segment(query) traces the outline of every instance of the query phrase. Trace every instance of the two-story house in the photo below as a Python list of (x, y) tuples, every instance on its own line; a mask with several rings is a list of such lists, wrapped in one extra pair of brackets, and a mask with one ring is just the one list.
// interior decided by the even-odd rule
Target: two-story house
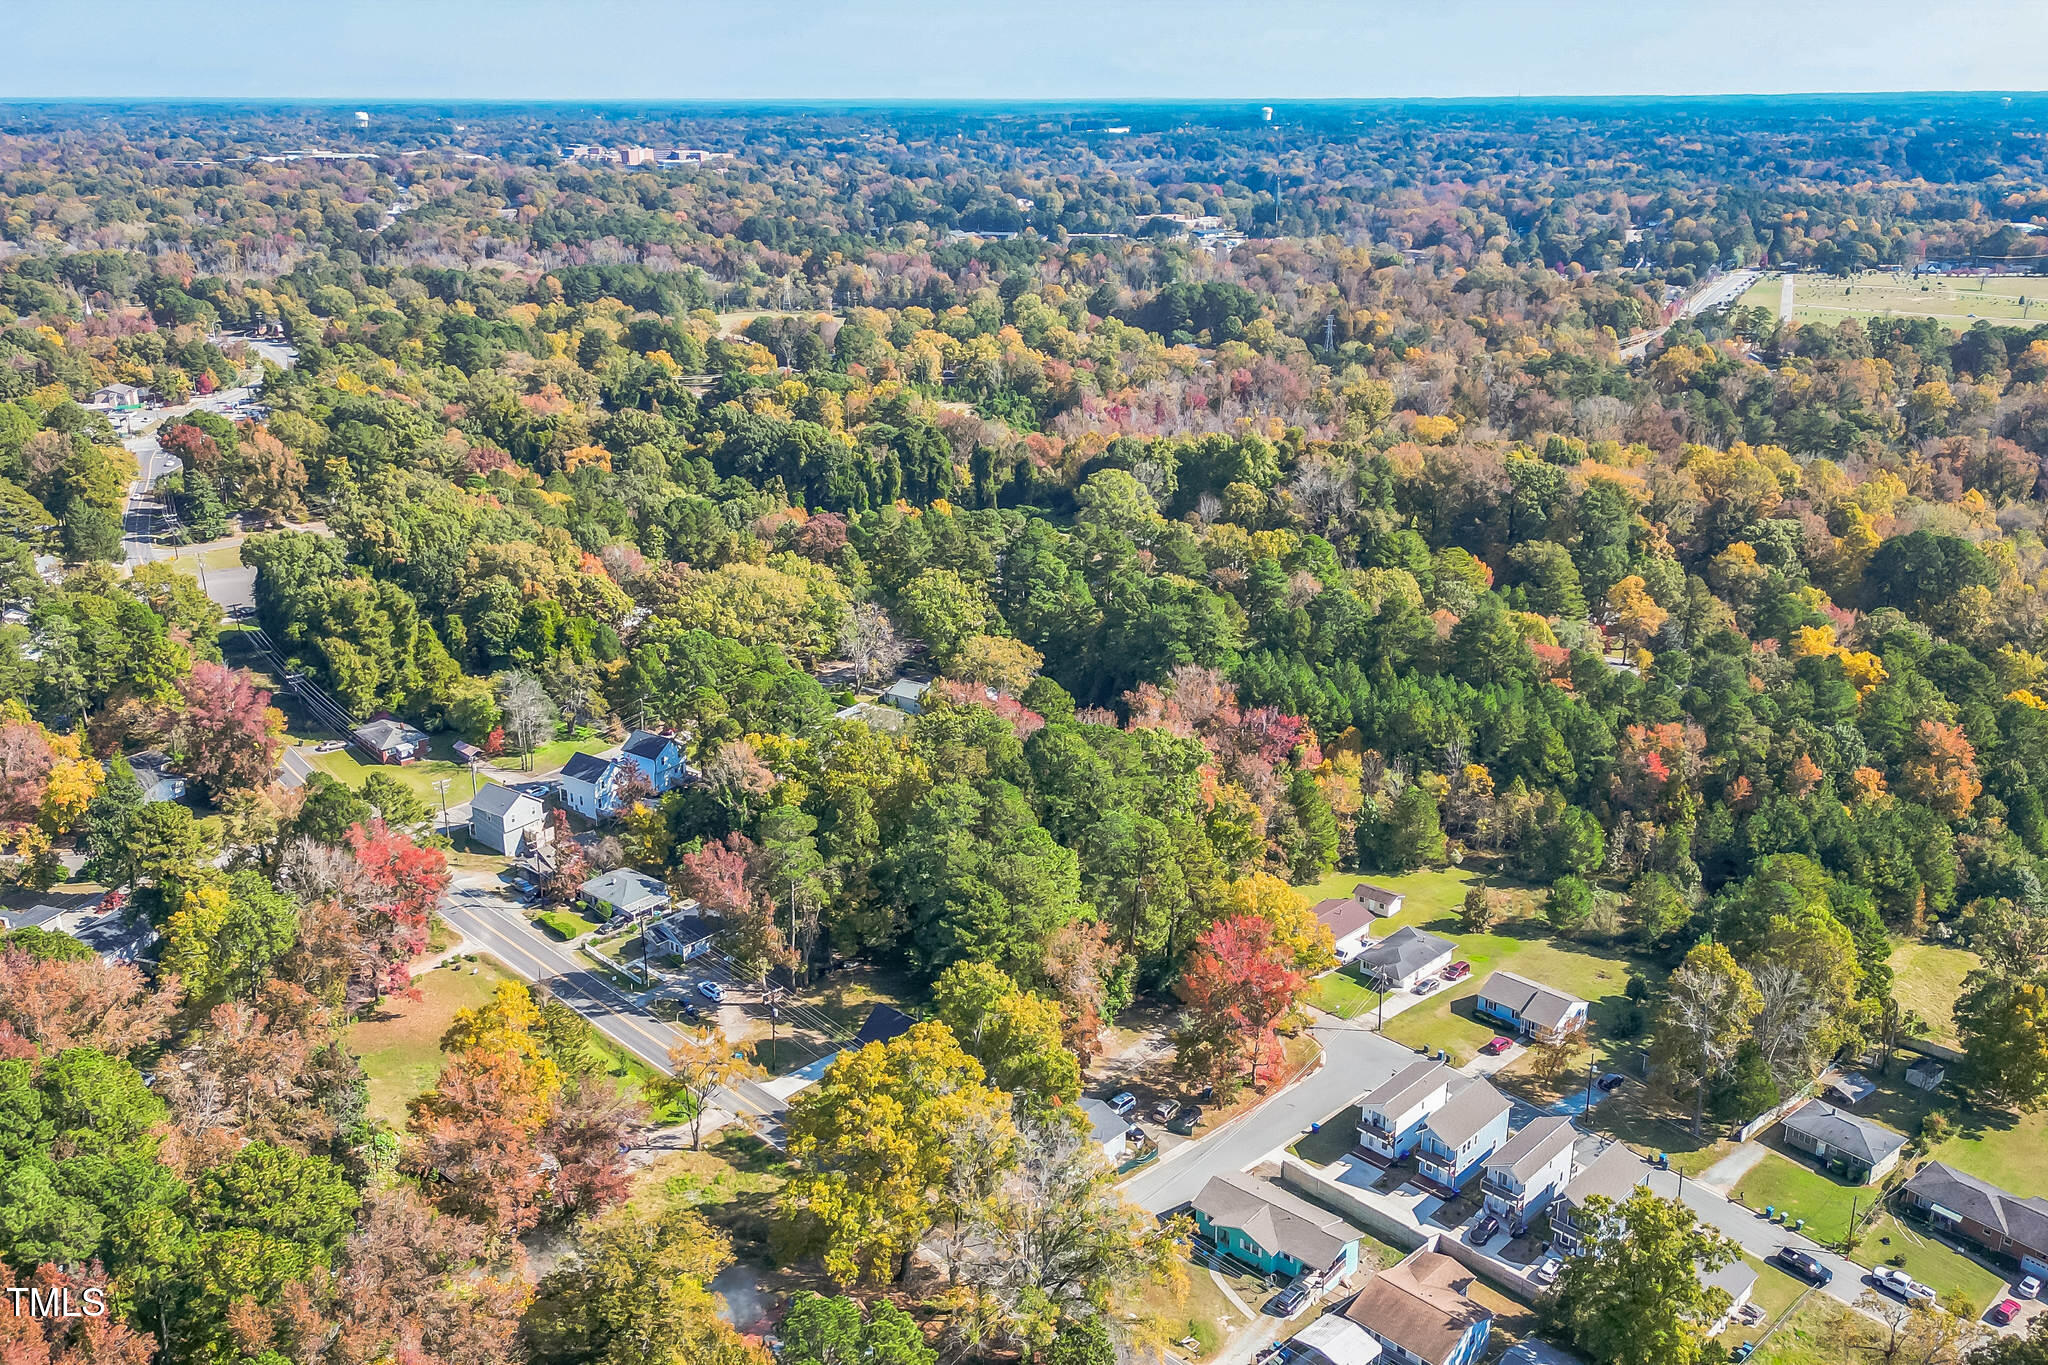
[(475, 840), (513, 858), (523, 857), (538, 851), (547, 838), (546, 815), (543, 803), (534, 795), (495, 783), (485, 783), (471, 801), (471, 833)]
[(618, 789), (621, 767), (618, 761), (589, 754), (579, 753), (571, 756), (559, 776), (563, 801), (572, 810), (594, 822), (610, 819), (618, 809)]
[(1577, 1133), (1570, 1117), (1543, 1116), (1525, 1126), (1484, 1162), (1481, 1188), (1487, 1209), (1511, 1220), (1524, 1221), (1543, 1208), (1570, 1180)]
[(1561, 1251), (1576, 1255), (1596, 1232), (1585, 1215), (1586, 1200), (1598, 1196), (1617, 1204), (1627, 1199), (1647, 1178), (1648, 1166), (1642, 1158), (1621, 1142), (1612, 1143), (1568, 1180), (1549, 1208), (1552, 1239)]
[(688, 775), (688, 767), (681, 742), (673, 735), (636, 729), (628, 737), (621, 751), (620, 760), (635, 765), (646, 779), (655, 796), (665, 793), (682, 783)]
[(1585, 1029), (1590, 1008), (1587, 1001), (1506, 971), (1495, 971), (1484, 980), (1473, 1003), (1473, 1013), (1545, 1042)]
[(1421, 1176), (1453, 1194), (1507, 1138), (1511, 1103), (1486, 1080), (1473, 1080), (1457, 1091), (1424, 1120), (1422, 1132), (1413, 1152)]
[(1484, 1357), (1493, 1313), (1468, 1295), (1476, 1276), (1449, 1256), (1424, 1248), (1370, 1279), (1343, 1309), (1342, 1316), (1360, 1326), (1380, 1344), (1384, 1358), (1407, 1365), (1470, 1365)]
[(1451, 1084), (1466, 1078), (1441, 1062), (1423, 1060), (1414, 1062), (1360, 1099), (1359, 1153), (1381, 1165), (1389, 1165), (1407, 1156), (1419, 1142), (1425, 1120), (1446, 1102)]

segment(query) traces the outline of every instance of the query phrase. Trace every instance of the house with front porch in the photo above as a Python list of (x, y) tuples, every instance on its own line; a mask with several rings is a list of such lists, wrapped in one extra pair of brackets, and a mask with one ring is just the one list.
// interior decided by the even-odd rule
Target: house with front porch
[(1424, 1120), (1421, 1136), (1413, 1150), (1419, 1173), (1426, 1179), (1454, 1194), (1488, 1157), (1508, 1139), (1508, 1124), (1511, 1106), (1507, 1098), (1486, 1080), (1473, 1080), (1454, 1093)]
[(1550, 1041), (1586, 1029), (1589, 1002), (1508, 971), (1495, 971), (1484, 980), (1473, 1003), (1474, 1014), (1541, 1041)]
[(1409, 1155), (1420, 1140), (1425, 1120), (1447, 1101), (1452, 1083), (1466, 1078), (1442, 1062), (1420, 1060), (1408, 1066), (1360, 1099), (1359, 1152), (1377, 1164), (1389, 1165)]
[(1481, 1189), (1487, 1209), (1510, 1220), (1525, 1221), (1542, 1210), (1570, 1180), (1577, 1132), (1569, 1116), (1544, 1116), (1526, 1125), (1484, 1163)]
[(1828, 1104), (1814, 1100), (1782, 1120), (1782, 1136), (1788, 1147), (1811, 1155), (1824, 1168), (1853, 1183), (1869, 1184), (1879, 1180), (1898, 1164), (1906, 1139), (1902, 1134)]
[(1598, 1196), (1617, 1204), (1627, 1199), (1647, 1178), (1648, 1167), (1643, 1158), (1619, 1141), (1604, 1148), (1593, 1161), (1577, 1169), (1549, 1206), (1551, 1237), (1561, 1251), (1575, 1255), (1596, 1232), (1584, 1211), (1587, 1199)]
[(1412, 988), (1421, 978), (1436, 974), (1451, 962), (1455, 949), (1452, 942), (1409, 925), (1382, 939), (1368, 941), (1355, 959), (1361, 972), (1371, 976), (1383, 990), (1403, 990)]
[(1289, 1276), (1314, 1275), (1325, 1283), (1351, 1275), (1357, 1268), (1359, 1246), (1364, 1234), (1340, 1216), (1311, 1203), (1274, 1182), (1241, 1172), (1213, 1176), (1191, 1203), (1198, 1231), (1222, 1253), (1263, 1273)]
[(1995, 1185), (1940, 1162), (1928, 1162), (1899, 1189), (1899, 1203), (1940, 1232), (1969, 1243), (1990, 1255), (2016, 1263), (2022, 1273), (2048, 1279), (2048, 1201), (2036, 1196), (2016, 1196)]

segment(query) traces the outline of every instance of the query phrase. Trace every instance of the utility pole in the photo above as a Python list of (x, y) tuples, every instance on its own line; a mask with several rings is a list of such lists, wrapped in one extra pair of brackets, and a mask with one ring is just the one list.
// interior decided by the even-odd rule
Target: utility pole
[(1597, 1058), (1589, 1055), (1586, 1100), (1584, 1111), (1585, 1116), (1589, 1121), (1593, 1102), (1593, 1096), (1594, 1076)]
[(446, 798), (446, 791), (451, 779), (442, 778), (435, 780), (433, 784), (439, 795), (441, 804), (442, 818), (441, 832), (445, 835), (449, 828), (449, 822)]

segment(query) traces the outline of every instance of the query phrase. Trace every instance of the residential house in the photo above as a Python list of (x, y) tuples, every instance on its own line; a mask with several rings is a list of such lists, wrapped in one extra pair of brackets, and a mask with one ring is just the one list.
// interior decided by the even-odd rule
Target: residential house
[(1364, 904), (1377, 916), (1384, 918), (1398, 914), (1403, 907), (1405, 898), (1401, 892), (1369, 882), (1360, 882), (1353, 887), (1352, 898)]
[(903, 679), (893, 684), (880, 695), (882, 702), (912, 716), (921, 715), (923, 710), (922, 699), (932, 686), (932, 682)]
[(1413, 1151), (1419, 1171), (1425, 1178), (1453, 1192), (1508, 1138), (1509, 1100), (1487, 1081), (1475, 1079), (1451, 1095), (1424, 1120), (1421, 1136)]
[(1288, 1365), (1374, 1365), (1383, 1355), (1378, 1341), (1362, 1328), (1339, 1313), (1327, 1313), (1310, 1322), (1282, 1346), (1283, 1354), (1278, 1358)]
[(1525, 1221), (1541, 1210), (1571, 1178), (1574, 1149), (1578, 1134), (1569, 1116), (1544, 1116), (1528, 1124), (1485, 1161), (1481, 1189), (1488, 1209), (1508, 1219)]
[(579, 753), (571, 756), (559, 776), (562, 799), (572, 810), (594, 822), (610, 819), (619, 807), (618, 787), (622, 769), (619, 761), (589, 754)]
[(495, 783), (486, 783), (471, 800), (471, 834), (475, 840), (513, 858), (525, 857), (538, 852), (546, 836), (545, 807), (535, 795)]
[(1909, 1065), (1905, 1073), (1906, 1084), (1930, 1093), (1937, 1089), (1945, 1078), (1945, 1064), (1931, 1057), (1921, 1057)]
[(1785, 1144), (1815, 1157), (1822, 1166), (1855, 1183), (1868, 1184), (1880, 1179), (1898, 1163), (1907, 1138), (1894, 1131), (1830, 1105), (1815, 1100), (1790, 1114), (1781, 1122)]
[(1588, 1225), (1583, 1212), (1587, 1200), (1597, 1195), (1618, 1204), (1630, 1197), (1636, 1187), (1645, 1182), (1648, 1169), (1643, 1159), (1622, 1143), (1615, 1142), (1603, 1149), (1592, 1162), (1579, 1169), (1564, 1186), (1549, 1208), (1552, 1239), (1566, 1254), (1576, 1254), (1593, 1235), (1595, 1229)]
[(688, 778), (688, 767), (681, 742), (674, 735), (635, 729), (628, 737), (620, 754), (621, 761), (631, 763), (646, 779), (654, 794), (659, 795), (671, 790)]
[(1441, 1062), (1419, 1059), (1360, 1099), (1359, 1151), (1369, 1159), (1385, 1166), (1401, 1159), (1413, 1151), (1420, 1139), (1425, 1120), (1448, 1100), (1450, 1084), (1466, 1078)]
[(1973, 1244), (1986, 1253), (2016, 1262), (2022, 1273), (2048, 1278), (2048, 1201), (2036, 1196), (2016, 1196), (1999, 1187), (1940, 1162), (1930, 1162), (1922, 1166), (1899, 1190), (1899, 1201), (1942, 1233)]
[(1404, 926), (1385, 938), (1374, 941), (1363, 948), (1356, 959), (1361, 970), (1374, 976), (1384, 989), (1408, 989), (1424, 977), (1438, 972), (1452, 960), (1455, 946), (1449, 941), (1411, 926)]
[(1354, 897), (1324, 899), (1315, 904), (1312, 911), (1318, 921), (1330, 929), (1334, 943), (1335, 956), (1339, 962), (1350, 961), (1370, 940), (1370, 928), (1376, 917), (1369, 906)]
[(578, 898), (602, 919), (618, 917), (637, 918), (655, 913), (668, 906), (667, 886), (659, 879), (630, 868), (617, 868), (586, 881), (578, 887)]
[(122, 408), (138, 406), (142, 401), (146, 390), (137, 386), (124, 383), (112, 383), (95, 390), (89, 400), (91, 406), (106, 408)]
[(1275, 1182), (1240, 1173), (1214, 1175), (1191, 1204), (1199, 1232), (1224, 1253), (1266, 1274), (1313, 1275), (1325, 1281), (1347, 1277), (1357, 1268), (1358, 1247), (1364, 1234), (1337, 1214), (1308, 1202)]
[(1585, 1029), (1589, 1007), (1587, 1001), (1507, 971), (1495, 971), (1482, 982), (1473, 1004), (1474, 1013), (1544, 1042)]
[(1719, 1288), (1727, 1293), (1729, 1301), (1725, 1310), (1706, 1331), (1705, 1336), (1714, 1337), (1726, 1330), (1736, 1315), (1752, 1298), (1758, 1278), (1757, 1273), (1739, 1258), (1713, 1271), (1700, 1270), (1697, 1275), (1702, 1285), (1710, 1289)]
[(389, 716), (381, 716), (372, 719), (351, 732), (350, 738), (358, 748), (380, 764), (407, 764), (417, 760), (428, 746), (428, 736), (417, 728)]
[(1101, 1099), (1090, 1097), (1080, 1100), (1080, 1108), (1089, 1125), (1091, 1142), (1098, 1146), (1106, 1158), (1113, 1162), (1121, 1161), (1128, 1149), (1131, 1120), (1119, 1114)]
[(1425, 1248), (1372, 1278), (1343, 1310), (1342, 1316), (1364, 1328), (1380, 1343), (1385, 1357), (1411, 1365), (1469, 1365), (1484, 1356), (1493, 1314), (1467, 1294), (1475, 1279), (1473, 1272), (1444, 1254)]
[(687, 901), (649, 922), (643, 932), (647, 955), (676, 959), (687, 962), (710, 951), (720, 923), (701, 915), (696, 901)]
[(141, 789), (144, 804), (181, 800), (187, 792), (187, 780), (173, 771), (169, 757), (160, 751), (145, 751), (128, 757), (128, 762)]

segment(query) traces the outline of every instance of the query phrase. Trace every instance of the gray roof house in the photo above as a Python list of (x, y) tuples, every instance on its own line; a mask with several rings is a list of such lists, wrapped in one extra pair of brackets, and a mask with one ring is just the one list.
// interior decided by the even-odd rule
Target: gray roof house
[(1428, 1180), (1454, 1191), (1507, 1139), (1511, 1103), (1486, 1080), (1472, 1080), (1452, 1093), (1424, 1121), (1421, 1137), (1414, 1150), (1418, 1169)]
[(545, 833), (545, 807), (536, 796), (496, 783), (486, 783), (471, 800), (471, 837), (509, 857), (522, 857), (537, 851)]
[(668, 900), (667, 887), (661, 880), (631, 868), (618, 868), (586, 881), (579, 888), (579, 898), (608, 916), (617, 915), (636, 917), (666, 907)]
[(896, 682), (882, 693), (880, 699), (883, 703), (911, 715), (922, 714), (924, 697), (931, 687), (931, 682), (904, 679)]
[(1987, 1252), (2016, 1260), (2025, 1273), (2048, 1277), (2048, 1201), (2036, 1196), (2019, 1197), (1986, 1181), (1939, 1162), (1927, 1162), (1900, 1189), (1900, 1199), (1937, 1228), (1949, 1234), (1969, 1240)]
[(1488, 976), (1480, 987), (1473, 1006), (1474, 1012), (1506, 1024), (1539, 1039), (1551, 1039), (1584, 1027), (1590, 1009), (1587, 1001), (1508, 971), (1496, 971)]
[(1411, 926), (1404, 926), (1385, 938), (1368, 944), (1359, 953), (1356, 960), (1362, 970), (1371, 974), (1390, 987), (1405, 989), (1422, 977), (1448, 964), (1456, 950), (1450, 941)]
[(383, 764), (402, 764), (415, 761), (428, 743), (428, 736), (420, 729), (388, 716), (373, 719), (351, 732), (350, 737), (357, 747)]
[(1514, 1217), (1526, 1217), (1549, 1203), (1570, 1179), (1575, 1144), (1578, 1135), (1570, 1117), (1544, 1115), (1526, 1125), (1485, 1161), (1482, 1188), (1489, 1209)]
[(1599, 1196), (1618, 1203), (1628, 1198), (1637, 1186), (1645, 1183), (1648, 1168), (1644, 1160), (1624, 1144), (1616, 1142), (1603, 1149), (1592, 1162), (1580, 1168), (1571, 1178), (1550, 1206), (1552, 1236), (1563, 1250), (1575, 1252), (1591, 1231), (1574, 1217), (1589, 1198)]
[(1131, 1126), (1130, 1120), (1117, 1112), (1100, 1098), (1088, 1097), (1080, 1100), (1080, 1109), (1089, 1126), (1091, 1140), (1112, 1160), (1121, 1159), (1127, 1147), (1127, 1134)]
[(1823, 1166), (1856, 1183), (1867, 1184), (1879, 1179), (1897, 1164), (1907, 1139), (1901, 1134), (1826, 1103), (1814, 1101), (1783, 1119), (1784, 1141), (1791, 1147), (1814, 1156)]
[(1336, 1213), (1306, 1201), (1275, 1182), (1240, 1172), (1213, 1176), (1191, 1203), (1199, 1228), (1225, 1252), (1265, 1272), (1318, 1273), (1337, 1267), (1341, 1275), (1353, 1268), (1362, 1232)]

